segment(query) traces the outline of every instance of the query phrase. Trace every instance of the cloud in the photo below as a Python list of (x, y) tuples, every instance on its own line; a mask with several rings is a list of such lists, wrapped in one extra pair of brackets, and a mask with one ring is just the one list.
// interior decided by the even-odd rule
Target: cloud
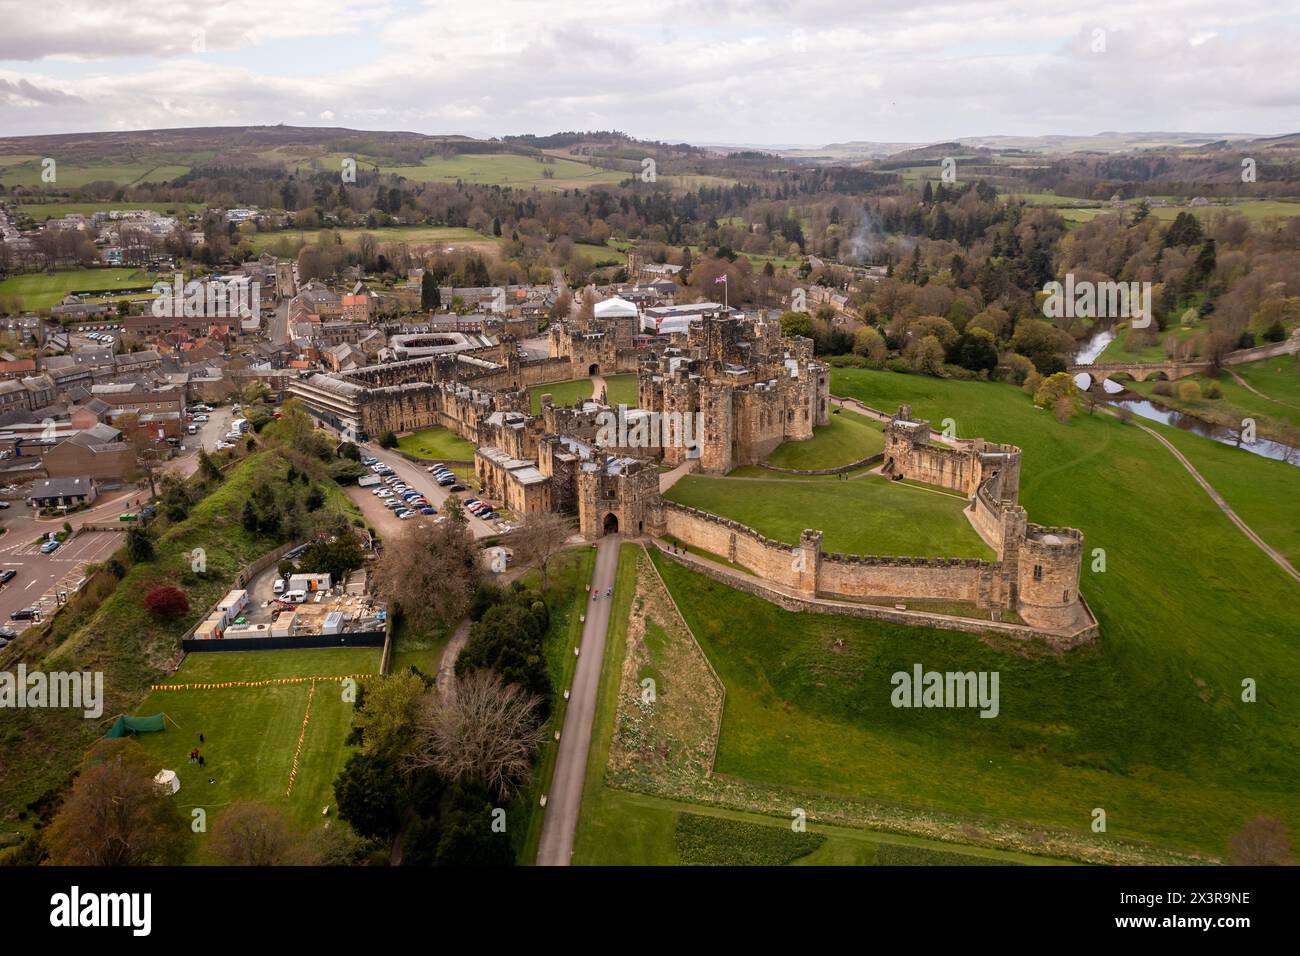
[[(666, 0), (647, 18), (644, 0), (605, 0), (595, 18), (588, 3), (571, 0), (478, 0), (471, 8), (393, 0), (284, 0), (271, 18), (261, 0), (235, 0), (217, 7), (193, 0), (168, 3), (81, 0), (18, 8), (0, 46), (0, 129), (15, 134), (176, 125), (300, 122), (484, 136), (613, 127), (647, 138), (704, 142), (817, 144), (844, 140), (935, 141), (964, 135), (1096, 132), (1105, 129), (1270, 133), (1294, 130), (1300, 111), (1299, 19), (1295, 0), (1269, 6), (1224, 5), (1218, 0), (1145, 0), (1095, 3), (922, 0), (906, 6), (870, 0)], [(204, 51), (192, 49), (195, 29), (204, 30)], [(1094, 49), (1097, 30), (1104, 31), (1104, 51)]]

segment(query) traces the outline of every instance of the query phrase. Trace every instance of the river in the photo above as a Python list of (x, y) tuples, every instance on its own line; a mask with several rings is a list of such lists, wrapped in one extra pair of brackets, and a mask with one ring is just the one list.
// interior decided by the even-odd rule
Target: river
[[(1268, 458), (1300, 466), (1300, 448), (1283, 443), (1261, 438), (1249, 443), (1242, 442), (1240, 430), (1217, 425), (1191, 415), (1159, 406), (1144, 398), (1139, 399), (1110, 397), (1106, 401), (1115, 407), (1128, 409), (1133, 414), (1148, 420), (1168, 425)], [(1113, 329), (1108, 328), (1099, 330), (1083, 341), (1075, 357), (1076, 365), (1092, 365), (1115, 337)], [(1108, 379), (1101, 384), (1108, 396), (1116, 396), (1128, 392), (1122, 384)], [(1075, 376), (1076, 385), (1085, 390), (1091, 385), (1091, 376), (1084, 371)]]

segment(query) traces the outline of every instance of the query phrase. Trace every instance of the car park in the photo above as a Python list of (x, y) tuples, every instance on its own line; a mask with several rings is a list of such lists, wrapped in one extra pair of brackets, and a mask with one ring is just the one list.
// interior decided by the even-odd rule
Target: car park
[(428, 506), (423, 507), (419, 508), (420, 513), (426, 515), (433, 515), (437, 513), (435, 508)]

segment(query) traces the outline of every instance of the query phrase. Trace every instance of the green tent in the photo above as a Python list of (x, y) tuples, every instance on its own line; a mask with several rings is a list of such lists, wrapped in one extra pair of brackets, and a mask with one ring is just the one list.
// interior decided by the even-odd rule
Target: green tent
[(165, 730), (165, 718), (163, 714), (153, 716), (139, 717), (120, 715), (106, 734), (105, 738), (119, 738), (132, 733), (140, 733), (159, 732)]

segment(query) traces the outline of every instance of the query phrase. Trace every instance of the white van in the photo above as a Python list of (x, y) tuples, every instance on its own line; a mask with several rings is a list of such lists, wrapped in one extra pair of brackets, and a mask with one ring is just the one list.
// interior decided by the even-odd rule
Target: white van
[(277, 578), (273, 585), (273, 594), (279, 595), (283, 593), (287, 584), (283, 578)]
[(286, 602), (296, 604), (306, 603), (307, 592), (303, 590), (290, 590), (283, 593), (281, 600)]

